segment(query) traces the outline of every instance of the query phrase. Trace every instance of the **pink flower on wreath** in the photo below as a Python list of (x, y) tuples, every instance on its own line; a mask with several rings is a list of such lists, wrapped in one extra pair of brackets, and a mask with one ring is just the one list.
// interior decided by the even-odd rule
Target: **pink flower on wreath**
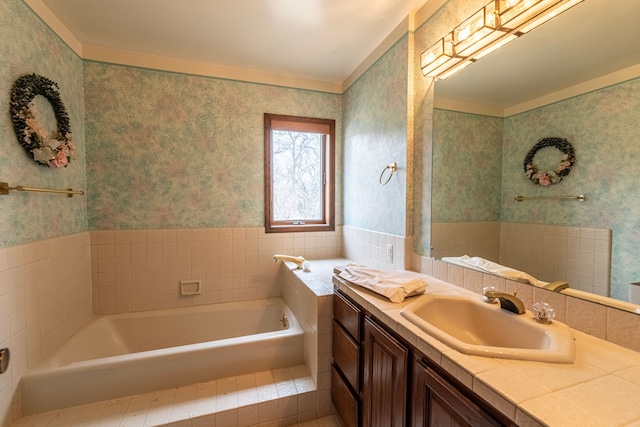
[(538, 183), (541, 185), (546, 186), (551, 184), (551, 181), (548, 175), (546, 174), (542, 174), (538, 179)]
[(69, 147), (65, 144), (61, 144), (57, 146), (58, 154), (61, 153), (63, 153), (65, 157), (69, 157), (70, 153), (69, 151)]
[(65, 150), (61, 150), (57, 153), (55, 158), (49, 161), (49, 166), (52, 167), (58, 168), (65, 167), (68, 165), (68, 160), (66, 155)]

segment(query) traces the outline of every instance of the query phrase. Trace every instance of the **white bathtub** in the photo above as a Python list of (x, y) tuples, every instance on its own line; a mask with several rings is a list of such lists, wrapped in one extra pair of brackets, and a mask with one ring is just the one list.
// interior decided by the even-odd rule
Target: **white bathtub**
[(21, 380), (22, 406), (25, 415), (134, 394), (175, 387), (237, 375), (304, 364), (303, 331), (292, 313), (282, 299), (264, 299), (184, 308), (96, 317), (82, 329), (68, 340), (50, 357), (24, 374)]

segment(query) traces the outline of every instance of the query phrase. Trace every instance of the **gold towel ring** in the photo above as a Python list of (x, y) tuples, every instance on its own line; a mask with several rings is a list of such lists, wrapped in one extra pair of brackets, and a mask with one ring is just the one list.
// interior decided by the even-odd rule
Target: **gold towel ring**
[[(392, 162), (384, 168), (379, 178), (379, 180), (380, 184), (384, 186), (385, 185), (389, 182), (397, 168), (397, 166), (396, 162)], [(390, 173), (387, 179), (383, 183), (383, 177), (384, 175), (387, 170), (390, 170)]]

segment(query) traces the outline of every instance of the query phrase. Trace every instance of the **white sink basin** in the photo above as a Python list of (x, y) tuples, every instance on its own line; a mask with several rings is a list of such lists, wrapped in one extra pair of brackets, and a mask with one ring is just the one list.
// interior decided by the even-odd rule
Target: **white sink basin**
[(425, 294), (416, 301), (403, 309), (401, 315), (433, 337), (462, 353), (490, 357), (548, 362), (571, 363), (575, 360), (575, 343), (570, 328), (566, 325), (555, 321), (550, 324), (542, 324), (534, 321), (531, 312), (518, 315), (500, 308), (500, 304), (490, 304), (483, 302), (481, 297), (476, 298), (458, 295), (442, 294)]

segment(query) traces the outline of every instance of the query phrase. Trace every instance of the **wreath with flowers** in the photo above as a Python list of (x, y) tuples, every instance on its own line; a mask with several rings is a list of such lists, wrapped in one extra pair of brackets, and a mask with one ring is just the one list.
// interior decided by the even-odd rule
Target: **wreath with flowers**
[[(13, 85), (10, 100), (10, 112), (14, 129), (19, 142), (23, 147), (28, 155), (40, 165), (56, 168), (67, 167), (74, 156), (76, 148), (72, 141), (69, 116), (58, 92), (58, 85), (49, 79), (35, 74), (29, 74), (18, 78)], [(41, 95), (51, 104), (57, 123), (57, 130), (50, 134), (38, 120), (38, 115), (33, 101), (37, 95)]]
[[(575, 152), (573, 146), (565, 138), (549, 137), (538, 141), (528, 153), (524, 160), (524, 169), (526, 177), (537, 185), (546, 186), (560, 182), (563, 178), (569, 174), (575, 162)], [(537, 167), (533, 164), (533, 158), (539, 150), (548, 147), (555, 147), (563, 153), (560, 161), (554, 170), (543, 171), (539, 171)]]

